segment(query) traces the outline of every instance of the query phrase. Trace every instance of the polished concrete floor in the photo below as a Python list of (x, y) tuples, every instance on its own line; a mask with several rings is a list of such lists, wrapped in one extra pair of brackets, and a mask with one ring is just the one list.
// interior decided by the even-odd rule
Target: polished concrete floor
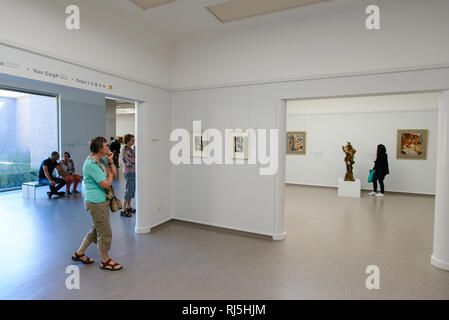
[[(286, 185), (286, 224), (287, 236), (284, 241), (273, 241), (268, 238), (176, 221), (169, 222), (144, 235), (135, 235), (134, 230), (135, 218), (125, 218), (113, 213), (111, 219), (113, 231), (112, 257), (124, 265), (124, 270), (117, 272), (101, 271), (98, 266), (99, 256), (95, 246), (91, 246), (86, 253), (97, 261), (91, 265), (80, 265), (81, 284), (79, 290), (66, 290), (66, 267), (72, 264), (70, 257), (91, 225), (91, 218), (84, 209), (82, 195), (59, 199), (47, 200), (44, 189), (40, 189), (38, 200), (22, 200), (20, 192), (0, 195), (0, 262), (3, 269), (0, 273), (0, 299), (449, 299), (449, 273), (434, 267), (429, 263), (432, 250), (434, 197), (403, 194), (387, 194), (384, 199), (369, 197), (365, 192), (361, 199), (338, 198), (335, 189)], [(380, 269), (380, 290), (368, 290), (365, 286), (366, 277), (365, 268), (369, 265), (377, 265)]]

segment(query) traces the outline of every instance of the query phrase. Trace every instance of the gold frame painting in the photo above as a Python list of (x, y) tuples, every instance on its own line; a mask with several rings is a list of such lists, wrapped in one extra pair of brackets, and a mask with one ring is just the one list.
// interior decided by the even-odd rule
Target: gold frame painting
[(306, 131), (287, 131), (286, 136), (286, 153), (290, 155), (306, 155)]
[(404, 159), (423, 160), (427, 160), (428, 136), (428, 129), (398, 129), (397, 132), (397, 140), (396, 155), (397, 159)]

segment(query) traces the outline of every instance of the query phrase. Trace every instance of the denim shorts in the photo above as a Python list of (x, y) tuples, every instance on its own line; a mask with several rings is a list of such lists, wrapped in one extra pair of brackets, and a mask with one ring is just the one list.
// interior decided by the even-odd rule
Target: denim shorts
[(126, 180), (126, 184), (125, 197), (124, 195), (125, 200), (130, 200), (134, 198), (135, 196), (135, 187), (136, 183), (135, 178), (135, 172), (131, 172), (129, 173), (125, 173), (124, 176)]

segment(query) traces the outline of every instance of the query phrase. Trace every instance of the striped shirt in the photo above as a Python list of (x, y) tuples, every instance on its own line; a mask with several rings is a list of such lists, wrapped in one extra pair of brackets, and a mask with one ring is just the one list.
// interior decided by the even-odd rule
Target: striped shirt
[(122, 157), (124, 167), (123, 170), (124, 173), (128, 173), (135, 172), (135, 152), (133, 149), (126, 146), (125, 146), (123, 150)]

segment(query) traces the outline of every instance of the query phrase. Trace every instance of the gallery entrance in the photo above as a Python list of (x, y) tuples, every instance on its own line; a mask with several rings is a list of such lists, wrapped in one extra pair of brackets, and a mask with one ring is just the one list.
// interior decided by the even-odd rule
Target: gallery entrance
[[(296, 197), (297, 201), (308, 201), (315, 193), (324, 195), (316, 197), (322, 205), (326, 195), (333, 198), (333, 204), (328, 208), (330, 217), (335, 218), (332, 211), (349, 212), (354, 208), (358, 213), (355, 222), (361, 216), (377, 219), (381, 216), (388, 219), (400, 211), (404, 218), (403, 223), (413, 217), (426, 220), (419, 226), (413, 226), (421, 233), (427, 244), (433, 246), (432, 264), (443, 269), (448, 269), (447, 247), (441, 239), (447, 239), (447, 231), (443, 223), (448, 221), (447, 213), (449, 206), (439, 192), (448, 188), (447, 183), (438, 177), (446, 175), (442, 165), (448, 159), (445, 139), (448, 123), (447, 115), (448, 101), (447, 92), (419, 92), (413, 93), (314, 99), (287, 100), (284, 144), (285, 162), (285, 230), (289, 233), (288, 215), (297, 210), (296, 220), (301, 218), (300, 211), (307, 211), (308, 204), (304, 207), (292, 204), (291, 198), (301, 193), (309, 194), (310, 198)], [(361, 180), (360, 197), (338, 197), (338, 179), (344, 178), (346, 171), (344, 160), (345, 156), (342, 147), (350, 141), (356, 151), (354, 158), (354, 176)], [(367, 194), (373, 190), (373, 184), (368, 182), (369, 172), (374, 166), (377, 155), (377, 147), (380, 143), (386, 147), (391, 173), (385, 177), (385, 197), (380, 199)], [(424, 204), (419, 212), (407, 211), (409, 207), (407, 203)], [(378, 231), (387, 231), (381, 225), (374, 224)], [(389, 211), (390, 204), (398, 207), (395, 211)], [(352, 203), (346, 206), (343, 202)]]
[(137, 140), (135, 123), (136, 107), (135, 102), (111, 98), (105, 98), (106, 108), (106, 137), (110, 146), (110, 150), (114, 153), (114, 159), (117, 169), (117, 179), (116, 183), (118, 192), (121, 196), (122, 203), (124, 207), (120, 214), (124, 217), (132, 217), (136, 212), (135, 192), (136, 188), (136, 181), (135, 177), (136, 165), (136, 144)]

